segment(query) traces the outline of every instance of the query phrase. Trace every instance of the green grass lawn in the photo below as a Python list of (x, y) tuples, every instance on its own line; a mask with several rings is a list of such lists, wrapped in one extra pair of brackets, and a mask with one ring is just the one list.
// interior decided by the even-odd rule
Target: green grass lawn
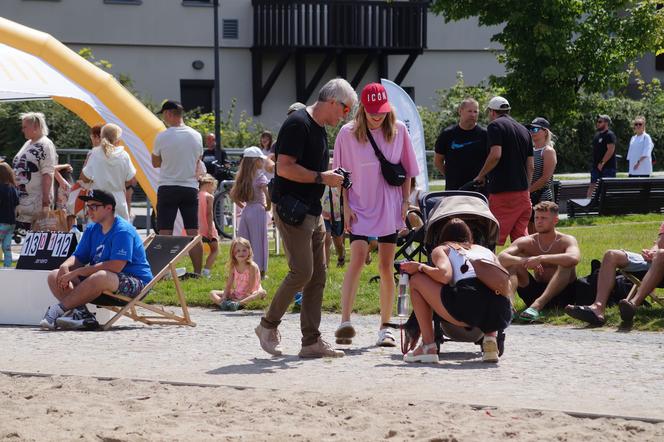
[[(578, 239), (582, 253), (582, 260), (577, 269), (577, 275), (584, 276), (590, 272), (590, 263), (592, 259), (601, 259), (605, 251), (613, 248), (639, 251), (645, 247), (650, 247), (655, 239), (661, 219), (661, 215), (632, 215), (619, 217), (603, 217), (583, 218), (562, 221), (560, 231), (573, 235)], [(182, 286), (190, 305), (208, 307), (212, 307), (207, 293), (212, 289), (223, 289), (227, 273), (225, 266), (228, 260), (229, 242), (221, 244), (219, 257), (212, 273), (213, 277), (209, 280), (202, 279), (182, 281)], [(355, 311), (361, 314), (379, 313), (378, 283), (370, 283), (368, 279), (378, 274), (375, 257), (374, 262), (366, 267), (362, 275), (359, 291), (355, 305)], [(268, 299), (248, 305), (252, 309), (261, 309), (265, 308), (287, 271), (286, 259), (283, 255), (275, 255), (271, 253), (269, 263), (268, 278), (262, 283), (268, 293)], [(340, 293), (345, 268), (336, 268), (336, 256), (333, 255), (324, 297), (323, 310), (329, 312), (340, 312)], [(635, 321), (634, 328), (644, 330), (664, 330), (664, 308), (639, 309)], [(157, 285), (149, 299), (153, 303), (174, 304), (176, 299), (172, 281), (163, 281)], [(566, 316), (563, 312), (547, 311), (545, 322), (556, 324), (581, 324)], [(620, 323), (617, 307), (613, 307), (608, 310), (607, 323), (612, 326)], [(191, 270), (190, 263), (186, 260), (182, 263)]]

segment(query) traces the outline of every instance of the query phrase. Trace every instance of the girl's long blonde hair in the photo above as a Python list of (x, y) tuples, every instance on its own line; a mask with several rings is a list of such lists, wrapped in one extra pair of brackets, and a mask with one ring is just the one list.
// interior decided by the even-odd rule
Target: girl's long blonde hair
[[(367, 143), (368, 139), (366, 133), (368, 127), (365, 109), (361, 101), (354, 117), (354, 123), (353, 132), (357, 140), (362, 143)], [(386, 114), (386, 116), (382, 124), (382, 130), (385, 140), (389, 143), (391, 143), (397, 134), (396, 115), (394, 108), (392, 106), (390, 112)]]
[(12, 186), (16, 186), (15, 174), (11, 166), (7, 163), (3, 161), (0, 161), (0, 184), (8, 184)]
[(241, 245), (248, 248), (249, 252), (248, 263), (253, 262), (253, 251), (250, 243), (246, 238), (238, 237), (232, 241), (229, 254), (230, 254), (229, 260), (227, 265), (229, 272), (236, 268), (238, 266), (238, 262), (234, 255), (237, 246)]
[(236, 203), (245, 203), (254, 200), (254, 188), (253, 184), (258, 171), (262, 168), (263, 160), (260, 158), (248, 157), (244, 157), (241, 161), (234, 185), (231, 189), (230, 194), (231, 199)]
[(108, 123), (102, 127), (101, 132), (101, 146), (107, 158), (108, 158), (116, 147), (115, 143), (119, 140), (122, 134), (122, 129), (117, 125), (112, 123)]

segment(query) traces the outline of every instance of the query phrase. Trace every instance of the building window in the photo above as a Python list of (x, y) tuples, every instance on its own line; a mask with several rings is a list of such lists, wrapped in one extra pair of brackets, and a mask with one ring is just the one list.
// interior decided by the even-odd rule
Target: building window
[(223, 28), (222, 37), (224, 39), (238, 39), (239, 29), (238, 19), (223, 19), (223, 23), (222, 28)]
[(104, 0), (105, 5), (106, 4), (114, 4), (133, 5), (140, 5), (142, 4), (142, 0)]
[(182, 0), (182, 5), (185, 6), (212, 6), (213, 4), (213, 0)]
[(214, 80), (188, 80), (182, 79), (180, 82), (180, 90), (181, 102), (185, 110), (189, 111), (198, 108), (201, 112), (206, 113), (212, 112), (213, 106), (213, 102)]

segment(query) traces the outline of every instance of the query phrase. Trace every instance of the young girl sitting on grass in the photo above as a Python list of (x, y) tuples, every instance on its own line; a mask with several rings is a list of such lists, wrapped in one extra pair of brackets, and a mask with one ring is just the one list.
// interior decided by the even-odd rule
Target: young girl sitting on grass
[(224, 291), (216, 290), (212, 290), (209, 294), (213, 303), (219, 306), (222, 311), (236, 311), (251, 301), (257, 299), (264, 299), (266, 295), (266, 291), (261, 287), (261, 280), (260, 271), (257, 264), (253, 260), (253, 254), (251, 246), (248, 240), (239, 237), (232, 241), (230, 251), (230, 258), (228, 264), (229, 273)]
[(199, 181), (199, 204), (198, 208), (199, 232), (204, 243), (208, 244), (210, 251), (201, 274), (204, 277), (211, 278), (211, 271), (218, 254), (218, 249), (219, 235), (214, 223), (213, 211), (214, 193), (217, 187), (217, 181), (211, 174), (204, 174)]

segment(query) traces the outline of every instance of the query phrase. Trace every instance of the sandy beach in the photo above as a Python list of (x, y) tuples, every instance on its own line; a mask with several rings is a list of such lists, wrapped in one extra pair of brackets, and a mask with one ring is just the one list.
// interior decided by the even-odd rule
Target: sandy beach
[[(405, 365), (398, 350), (373, 347), (378, 318), (371, 316), (353, 318), (360, 334), (343, 359), (301, 361), (296, 355), (299, 348), (299, 323), (297, 315), (288, 315), (281, 326), (285, 355), (274, 359), (260, 350), (253, 329), (259, 319), (259, 312), (224, 313), (202, 309), (191, 310), (198, 327), (143, 327), (124, 320), (112, 332), (46, 332), (30, 327), (1, 327), (0, 380), (0, 440), (93, 440), (114, 441), (175, 440), (434, 440), (438, 441), (525, 440), (664, 440), (664, 391), (659, 383), (664, 370), (664, 357), (660, 336), (653, 333), (618, 333), (610, 329), (583, 329), (542, 326), (513, 326), (509, 328), (506, 353), (498, 365), (482, 364), (478, 347), (465, 343), (444, 343), (440, 365)], [(324, 315), (322, 326), (324, 336), (331, 337), (339, 316)]]

